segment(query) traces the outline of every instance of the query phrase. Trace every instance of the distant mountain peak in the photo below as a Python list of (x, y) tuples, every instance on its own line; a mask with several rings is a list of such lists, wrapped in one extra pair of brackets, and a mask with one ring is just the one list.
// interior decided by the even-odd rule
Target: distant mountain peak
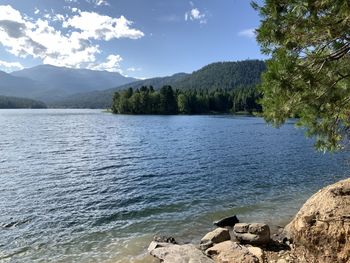
[[(28, 89), (28, 92), (22, 95), (26, 97), (43, 100), (45, 102), (54, 101), (73, 94), (98, 90), (103, 90), (133, 82), (139, 80), (134, 78), (126, 77), (117, 72), (98, 71), (87, 69), (79, 69), (63, 67), (60, 67), (48, 64), (42, 64), (34, 67), (12, 72), (10, 76), (30, 79), (38, 83), (38, 87), (42, 90), (33, 94)], [(1, 84), (0, 87), (0, 95), (14, 95), (9, 93), (3, 94), (1, 92)]]

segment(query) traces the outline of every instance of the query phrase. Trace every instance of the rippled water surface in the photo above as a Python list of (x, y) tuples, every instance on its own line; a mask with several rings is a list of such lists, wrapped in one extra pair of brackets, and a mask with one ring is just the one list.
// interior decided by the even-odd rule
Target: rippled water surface
[(0, 110), (0, 224), (18, 223), (11, 227), (0, 227), (0, 262), (153, 262), (144, 250), (155, 233), (170, 234), (182, 242), (196, 241), (212, 227), (212, 221), (221, 217), (236, 214), (244, 221), (262, 221), (277, 225), (286, 223), (312, 193), (319, 188), (347, 176), (349, 168), (349, 154), (326, 155), (314, 152), (311, 140), (305, 139), (301, 130), (296, 130), (291, 122), (280, 129), (269, 128), (260, 118), (221, 116), (118, 116), (95, 110)]

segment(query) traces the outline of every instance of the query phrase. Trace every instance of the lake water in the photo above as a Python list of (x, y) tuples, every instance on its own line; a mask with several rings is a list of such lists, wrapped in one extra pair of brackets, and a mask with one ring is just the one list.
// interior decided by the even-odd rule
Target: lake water
[(279, 129), (268, 127), (261, 118), (221, 116), (117, 116), (97, 110), (0, 110), (0, 225), (18, 221), (18, 226), (0, 229), (0, 262), (153, 262), (145, 251), (154, 234), (168, 234), (183, 242), (198, 241), (212, 226), (212, 221), (235, 213), (243, 221), (260, 221), (269, 223), (273, 226), (282, 225), (289, 221), (308, 197), (320, 187), (348, 176), (349, 166), (349, 154), (344, 153), (332, 155), (313, 152), (312, 140), (304, 138), (302, 130), (296, 130), (291, 122)]

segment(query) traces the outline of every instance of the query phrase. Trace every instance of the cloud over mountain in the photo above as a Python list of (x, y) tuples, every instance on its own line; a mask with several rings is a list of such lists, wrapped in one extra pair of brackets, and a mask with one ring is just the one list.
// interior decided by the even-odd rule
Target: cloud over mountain
[[(58, 66), (63, 66), (75, 68), (85, 68), (97, 63), (96, 55), (101, 53), (99, 42), (122, 38), (134, 39), (138, 39), (144, 36), (143, 32), (132, 27), (133, 22), (122, 16), (115, 18), (105, 15), (101, 15), (93, 11), (89, 12), (77, 9), (71, 16), (58, 14), (47, 14), (37, 19), (31, 18), (23, 14), (9, 5), (2, 5), (0, 8), (0, 42), (6, 49), (10, 53), (18, 57), (24, 58), (28, 56), (41, 59), (44, 64), (50, 64)], [(100, 65), (110, 66), (111, 60), (114, 55), (109, 54), (106, 58), (108, 60)], [(102, 1), (96, 1), (102, 5)], [(37, 14), (41, 13), (36, 11), (34, 12)]]

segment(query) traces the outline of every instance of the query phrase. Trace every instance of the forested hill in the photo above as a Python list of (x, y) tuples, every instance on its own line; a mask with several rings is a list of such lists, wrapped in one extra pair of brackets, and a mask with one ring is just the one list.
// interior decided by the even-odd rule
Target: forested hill
[(98, 91), (73, 95), (51, 106), (60, 107), (95, 108), (107, 108), (111, 106), (114, 92), (131, 87), (136, 90), (144, 86), (153, 86), (154, 90), (158, 90), (165, 85), (171, 85), (173, 89), (190, 90), (205, 90), (212, 91), (216, 89), (233, 90), (239, 88), (250, 87), (254, 86), (260, 82), (260, 75), (265, 69), (265, 62), (258, 60), (244, 60), (246, 61), (230, 62), (221, 62), (210, 64), (191, 74), (180, 73), (169, 77), (146, 79), (103, 91)]
[(46, 106), (43, 102), (25, 98), (13, 97), (4, 96), (0, 96), (0, 109), (13, 109), (28, 108), (35, 109), (46, 108)]
[(246, 61), (232, 62), (219, 62), (210, 64), (197, 71), (194, 72), (176, 83), (172, 86), (176, 89), (202, 89), (211, 91), (215, 89), (224, 89), (231, 90), (240, 87), (244, 87), (251, 86), (255, 85), (260, 82), (260, 74), (264, 71), (266, 67), (264, 61), (254, 60), (244, 60)]

